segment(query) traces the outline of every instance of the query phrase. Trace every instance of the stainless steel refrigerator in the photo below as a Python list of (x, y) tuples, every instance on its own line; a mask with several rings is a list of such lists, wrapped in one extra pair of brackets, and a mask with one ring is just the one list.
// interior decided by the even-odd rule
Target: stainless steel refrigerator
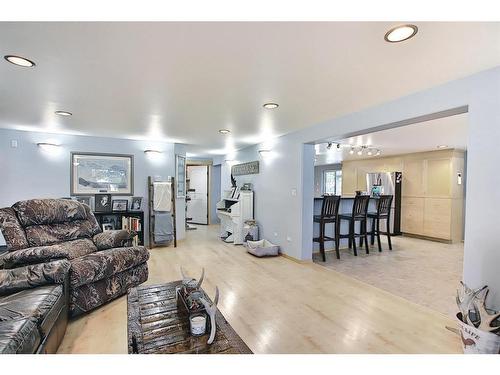
[[(393, 195), (393, 199), (391, 209), (390, 226), (389, 230), (392, 235), (401, 235), (401, 204), (402, 172), (376, 172), (374, 173), (367, 173), (366, 178), (368, 191), (372, 197), (376, 197), (380, 195)], [(382, 225), (381, 230), (386, 230)]]

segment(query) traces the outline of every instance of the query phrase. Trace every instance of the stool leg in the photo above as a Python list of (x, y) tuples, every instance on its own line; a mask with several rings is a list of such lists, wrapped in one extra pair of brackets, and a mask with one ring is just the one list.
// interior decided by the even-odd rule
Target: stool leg
[(362, 247), (363, 245), (363, 241), (364, 237), (363, 236), (363, 221), (360, 221), (359, 231), (360, 229), (359, 235), (360, 233), (359, 246)]
[(391, 236), (390, 233), (390, 225), (389, 218), (387, 218), (386, 232), (388, 241), (389, 249), (392, 250)]
[(353, 246), (353, 251), (355, 256), (357, 256), (356, 241), (354, 234), (355, 234), (355, 224), (354, 220), (351, 220), (351, 227), (349, 235), (349, 237)]
[(351, 249), (352, 247), (351, 231), (351, 228), (352, 224), (350, 220), (349, 222), (349, 229), (348, 244), (348, 248)]
[(374, 245), (375, 231), (375, 220), (376, 219), (372, 218), (371, 229), (371, 245)]
[(337, 259), (340, 259), (339, 246), (339, 241), (340, 229), (339, 225), (340, 220), (336, 220), (334, 223), (334, 229), (335, 243), (335, 247), (336, 255)]
[(377, 234), (378, 250), (380, 253), (382, 250), (380, 236), (380, 220), (381, 219), (377, 218), (377, 226), (376, 228)]
[(362, 223), (364, 230), (364, 238), (366, 254), (369, 254), (369, 248), (367, 232), (367, 219), (365, 218), (366, 219), (362, 221)]
[(320, 227), (320, 234), (319, 236), (320, 250), (322, 257), (324, 263), (326, 260), (326, 256), (324, 246), (324, 237), (325, 223), (322, 221), (321, 220)]

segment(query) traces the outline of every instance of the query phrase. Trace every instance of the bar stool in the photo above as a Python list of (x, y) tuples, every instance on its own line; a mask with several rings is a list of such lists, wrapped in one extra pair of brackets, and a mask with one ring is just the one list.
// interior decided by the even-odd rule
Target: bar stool
[[(320, 223), (320, 230), (319, 237), (313, 238), (313, 242), (319, 242), (320, 247), (320, 251), (322, 255), (323, 261), (326, 261), (325, 249), (324, 248), (324, 243), (330, 241), (335, 241), (335, 248), (337, 259), (340, 259), (339, 248), (339, 240), (338, 235), (339, 231), (338, 222), (338, 213), (340, 198), (340, 196), (330, 195), (332, 196), (324, 196), (322, 202), (321, 215), (314, 215), (313, 221)], [(329, 237), (325, 235), (325, 228), (327, 223), (334, 223), (334, 237)]]
[[(349, 234), (339, 234), (339, 238), (349, 238), (349, 248), (353, 247), (354, 255), (357, 257), (356, 238), (360, 238), (359, 246), (362, 247), (364, 238), (366, 253), (369, 254), (367, 231), (367, 215), (368, 205), (370, 197), (367, 195), (357, 195), (354, 199), (353, 209), (351, 214), (339, 214), (339, 221), (344, 220), (349, 221)], [(360, 233), (355, 233), (355, 226), (356, 222), (360, 222)]]
[[(386, 234), (388, 241), (389, 249), (392, 250), (391, 238), (390, 233), (390, 214), (393, 197), (392, 195), (381, 195), (377, 200), (377, 212), (368, 213), (367, 217), (372, 219), (372, 223), (370, 235), (371, 235), (371, 244), (374, 245), (374, 237), (377, 236), (378, 248), (379, 252), (383, 251), (382, 250), (380, 236), (380, 234)], [(380, 220), (386, 220), (386, 232), (380, 232)]]

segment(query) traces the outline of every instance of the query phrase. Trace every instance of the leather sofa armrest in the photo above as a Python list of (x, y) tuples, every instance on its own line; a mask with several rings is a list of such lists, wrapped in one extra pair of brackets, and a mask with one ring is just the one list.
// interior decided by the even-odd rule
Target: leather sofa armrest
[(70, 262), (66, 260), (58, 260), (49, 263), (37, 264), (11, 269), (0, 270), (0, 295), (12, 294), (21, 290), (27, 289), (49, 284), (64, 284), (71, 266)]
[(98, 234), (93, 237), (94, 244), (95, 244), (98, 250), (104, 250), (112, 248), (127, 246), (128, 242), (133, 239), (136, 234), (134, 231), (120, 230), (110, 230)]

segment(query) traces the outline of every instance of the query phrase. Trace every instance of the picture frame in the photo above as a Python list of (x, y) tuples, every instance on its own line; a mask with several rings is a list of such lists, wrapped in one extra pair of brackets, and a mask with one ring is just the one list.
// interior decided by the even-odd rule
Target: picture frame
[(78, 201), (76, 202), (82, 203), (88, 205), (92, 210), (92, 206), (91, 203), (92, 197), (90, 196), (76, 196), (78, 197), (73, 197), (73, 200)]
[(175, 177), (176, 189), (176, 198), (186, 198), (186, 158), (180, 155), (176, 155), (176, 173)]
[(103, 232), (104, 232), (108, 231), (113, 230), (115, 229), (113, 224), (111, 223), (103, 223), (102, 226)]
[(112, 211), (115, 212), (124, 212), (128, 211), (128, 200), (126, 199), (115, 199), (117, 200), (112, 200)]
[(75, 152), (71, 152), (70, 163), (70, 194), (73, 196), (84, 196), (105, 193), (109, 193), (119, 196), (129, 196), (133, 195), (134, 189), (134, 159), (133, 155), (121, 154), (99, 153)]
[(94, 208), (95, 212), (104, 212), (108, 213), (112, 212), (112, 198), (111, 194), (96, 194), (94, 199), (94, 203), (95, 207)]
[(131, 211), (141, 211), (142, 207), (142, 203), (143, 197), (132, 197), (130, 208)]

